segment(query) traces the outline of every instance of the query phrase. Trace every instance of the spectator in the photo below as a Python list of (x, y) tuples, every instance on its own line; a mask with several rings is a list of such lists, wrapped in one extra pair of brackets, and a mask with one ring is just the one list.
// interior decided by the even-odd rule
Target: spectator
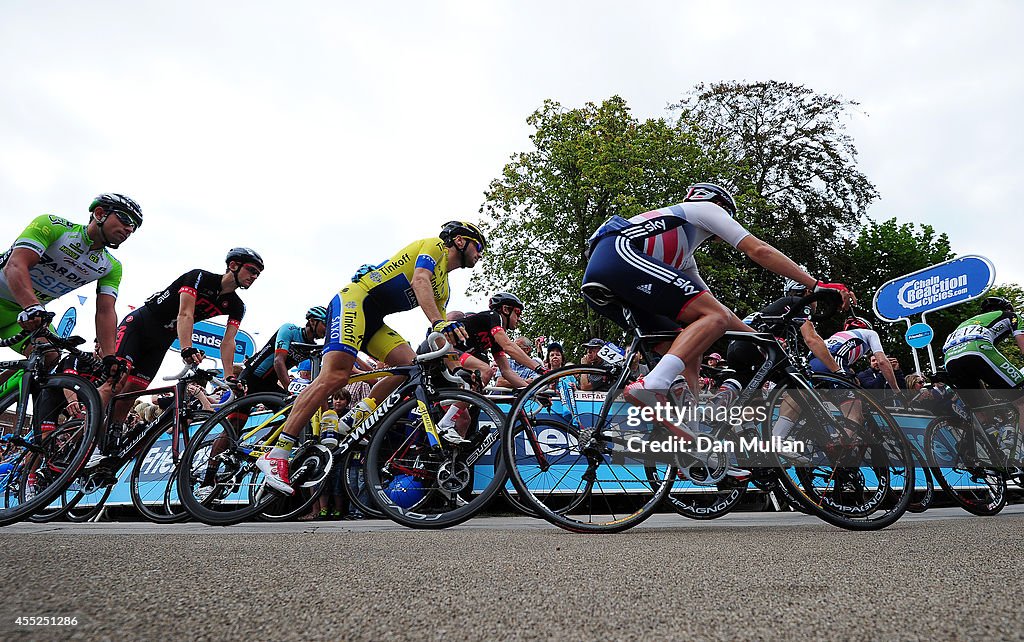
[[(317, 501), (311, 508), (310, 512), (299, 519), (303, 520), (315, 520), (340, 519), (348, 513), (348, 503), (347, 498), (344, 494), (341, 467), (336, 460), (325, 483), (327, 484)], [(344, 388), (334, 394), (327, 402), (340, 416), (347, 412), (351, 404), (352, 394)]]
[[(878, 359), (874, 354), (870, 358), (870, 366), (856, 375), (862, 387), (866, 389), (887, 389), (889, 387), (880, 369)], [(905, 383), (905, 376), (896, 358), (890, 357), (889, 360), (895, 375), (897, 382), (901, 381)]]
[(549, 370), (559, 368), (565, 365), (567, 365), (564, 358), (564, 352), (561, 344), (557, 342), (550, 342), (547, 347), (544, 362), (545, 367)]
[[(610, 389), (612, 382), (609, 376), (605, 375), (596, 375), (580, 374), (580, 389), (586, 391), (606, 391)], [(602, 365), (604, 362), (598, 354), (605, 344), (605, 342), (598, 338), (593, 338), (584, 345), (585, 352), (581, 360), (581, 364), (586, 365)]]

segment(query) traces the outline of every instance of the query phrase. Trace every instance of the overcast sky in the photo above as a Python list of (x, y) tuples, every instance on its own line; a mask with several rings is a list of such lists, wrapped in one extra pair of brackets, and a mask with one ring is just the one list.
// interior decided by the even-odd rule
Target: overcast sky
[[(34, 215), (52, 213), (85, 222), (89, 200), (98, 192), (121, 191), (141, 202), (146, 225), (116, 253), (126, 266), (118, 305), (121, 314), (190, 268), (221, 270), (228, 247), (248, 244), (263, 254), (268, 270), (243, 297), (249, 309), (243, 327), (265, 339), (282, 321), (300, 321), (307, 306), (326, 303), (360, 263), (382, 261), (411, 240), (434, 234), (445, 219), (477, 218), (484, 191), (512, 154), (529, 148), (526, 117), (549, 97), (571, 108), (621, 94), (640, 118), (659, 117), (698, 82), (784, 80), (860, 102), (849, 123), (863, 170), (881, 191), (870, 216), (928, 223), (949, 234), (957, 254), (980, 253), (994, 260), (998, 282), (1024, 282), (1018, 220), (1024, 140), (1021, 124), (1024, 7), (1015, 2), (544, 2), (430, 1), (375, 3), (309, 2), (7, 2), (0, 3), (0, 237), (0, 245), (8, 245)], [(390, 318), (390, 324), (411, 341), (422, 338), (424, 318), (416, 311)], [(470, 275), (462, 269), (452, 275), (452, 310), (482, 307), (462, 296)], [(71, 297), (50, 305), (58, 314), (77, 300)], [(90, 307), (81, 334), (92, 337)]]

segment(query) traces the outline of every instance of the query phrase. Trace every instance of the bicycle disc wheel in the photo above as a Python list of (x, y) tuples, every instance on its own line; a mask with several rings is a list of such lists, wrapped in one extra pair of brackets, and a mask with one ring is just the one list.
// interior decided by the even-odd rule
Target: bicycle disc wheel
[(568, 366), (539, 377), (524, 390), (509, 414), (502, 432), (502, 454), (509, 467), (509, 475), (520, 501), (552, 524), (574, 532), (620, 532), (640, 523), (654, 512), (671, 489), (677, 471), (671, 458), (652, 458), (641, 448), (657, 434), (650, 423), (630, 421), (630, 405), (617, 393), (609, 392), (605, 398), (577, 394), (577, 379), (581, 374), (610, 375), (609, 369), (586, 366)]
[[(97, 429), (102, 419), (101, 402), (94, 386), (84, 379), (74, 375), (51, 375), (35, 385), (35, 390), (25, 402), (27, 406), (25, 427), (16, 435), (7, 427), (0, 444), (0, 526), (16, 522), (46, 508), (68, 488), (91, 451)], [(50, 424), (58, 426), (73, 418), (83, 421), (72, 442), (60, 444), (53, 440), (48, 440), (42, 428)], [(0, 401), (0, 416), (13, 416), (18, 412), (20, 392), (13, 392)], [(69, 408), (74, 401), (80, 417), (72, 417)]]
[(974, 426), (959, 419), (940, 417), (931, 422), (925, 431), (925, 450), (932, 475), (949, 497), (968, 512), (981, 516), (990, 516), (999, 513), (1007, 502), (1007, 482), (1002, 470), (997, 467), (1000, 455), (986, 435), (978, 431)]
[[(798, 409), (798, 419), (788, 432), (788, 439), (803, 446), (802, 452), (771, 451), (765, 454), (779, 470), (779, 479), (789, 493), (812, 513), (830, 524), (850, 530), (877, 530), (892, 524), (906, 511), (915, 482), (914, 468), (910, 445), (900, 427), (876, 397), (838, 377), (816, 374), (812, 378), (813, 390), (782, 386), (774, 393), (764, 421), (762, 441), (773, 446), (773, 427), (783, 408)], [(862, 416), (858, 422), (846, 417), (851, 408), (857, 408)]]
[(177, 489), (182, 505), (188, 513), (198, 520), (211, 525), (230, 525), (255, 516), (270, 505), (279, 495), (273, 491), (261, 492), (265, 479), (254, 462), (272, 447), (267, 441), (284, 423), (289, 409), (284, 394), (260, 393), (239, 398), (220, 409), (194, 432), (183, 452), (177, 476)]
[(134, 461), (129, 479), (131, 500), (136, 510), (149, 521), (156, 523), (175, 523), (188, 520), (189, 514), (180, 503), (177, 490), (177, 469), (180, 462), (180, 454), (185, 448), (190, 437), (213, 413), (206, 411), (193, 411), (190, 415), (190, 422), (178, 436), (177, 448), (173, 442), (174, 434), (174, 413), (167, 413), (166, 418), (143, 443)]
[(366, 446), (354, 445), (343, 456), (340, 463), (343, 480), (344, 490), (352, 506), (359, 510), (364, 516), (377, 519), (384, 518), (384, 514), (377, 504), (367, 482), (366, 473)]
[[(507, 479), (506, 467), (497, 450), (504, 415), (492, 402), (481, 395), (466, 390), (447, 389), (437, 391), (426, 408), (426, 421), (417, 399), (408, 399), (391, 410), (373, 434), (367, 453), (366, 476), (371, 491), (382, 512), (395, 522), (413, 528), (444, 528), (464, 522), (485, 507), (496, 495)], [(454, 416), (456, 429), (469, 441), (462, 445), (437, 444), (427, 428), (428, 420), (436, 427), (451, 405), (457, 403), (464, 407)]]

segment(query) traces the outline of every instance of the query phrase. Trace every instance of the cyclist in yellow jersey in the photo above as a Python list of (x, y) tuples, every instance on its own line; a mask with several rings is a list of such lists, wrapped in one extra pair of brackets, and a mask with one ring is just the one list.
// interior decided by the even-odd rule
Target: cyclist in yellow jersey
[[(413, 364), (415, 352), (401, 336), (384, 323), (385, 316), (419, 307), (428, 319), (432, 330), (446, 334), (453, 344), (468, 337), (461, 322), (445, 320), (445, 309), (450, 294), (447, 275), (453, 269), (475, 267), (486, 246), (485, 236), (475, 224), (459, 221), (445, 223), (438, 236), (415, 241), (378, 266), (360, 272), (357, 279), (335, 296), (328, 308), (329, 325), (321, 371), (315, 380), (299, 395), (274, 448), (256, 462), (269, 484), (280, 492), (292, 494), (288, 470), (288, 456), (303, 427), (329, 396), (347, 383), (359, 351), (363, 351), (392, 366)], [(402, 383), (399, 377), (386, 377), (373, 386), (370, 397), (360, 402), (347, 419), (351, 426), (358, 422), (359, 416), (370, 412)], [(338, 434), (328, 430), (321, 436), (325, 443), (337, 440)]]

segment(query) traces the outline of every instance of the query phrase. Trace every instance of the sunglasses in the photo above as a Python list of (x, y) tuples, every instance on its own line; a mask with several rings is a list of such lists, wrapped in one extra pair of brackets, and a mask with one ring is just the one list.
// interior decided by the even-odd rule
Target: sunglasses
[(257, 277), (261, 275), (261, 270), (249, 264), (243, 265), (243, 269)]
[(137, 230), (141, 226), (141, 222), (132, 217), (127, 214), (120, 212), (115, 211), (114, 214), (119, 221), (126, 226), (130, 227), (133, 231)]

